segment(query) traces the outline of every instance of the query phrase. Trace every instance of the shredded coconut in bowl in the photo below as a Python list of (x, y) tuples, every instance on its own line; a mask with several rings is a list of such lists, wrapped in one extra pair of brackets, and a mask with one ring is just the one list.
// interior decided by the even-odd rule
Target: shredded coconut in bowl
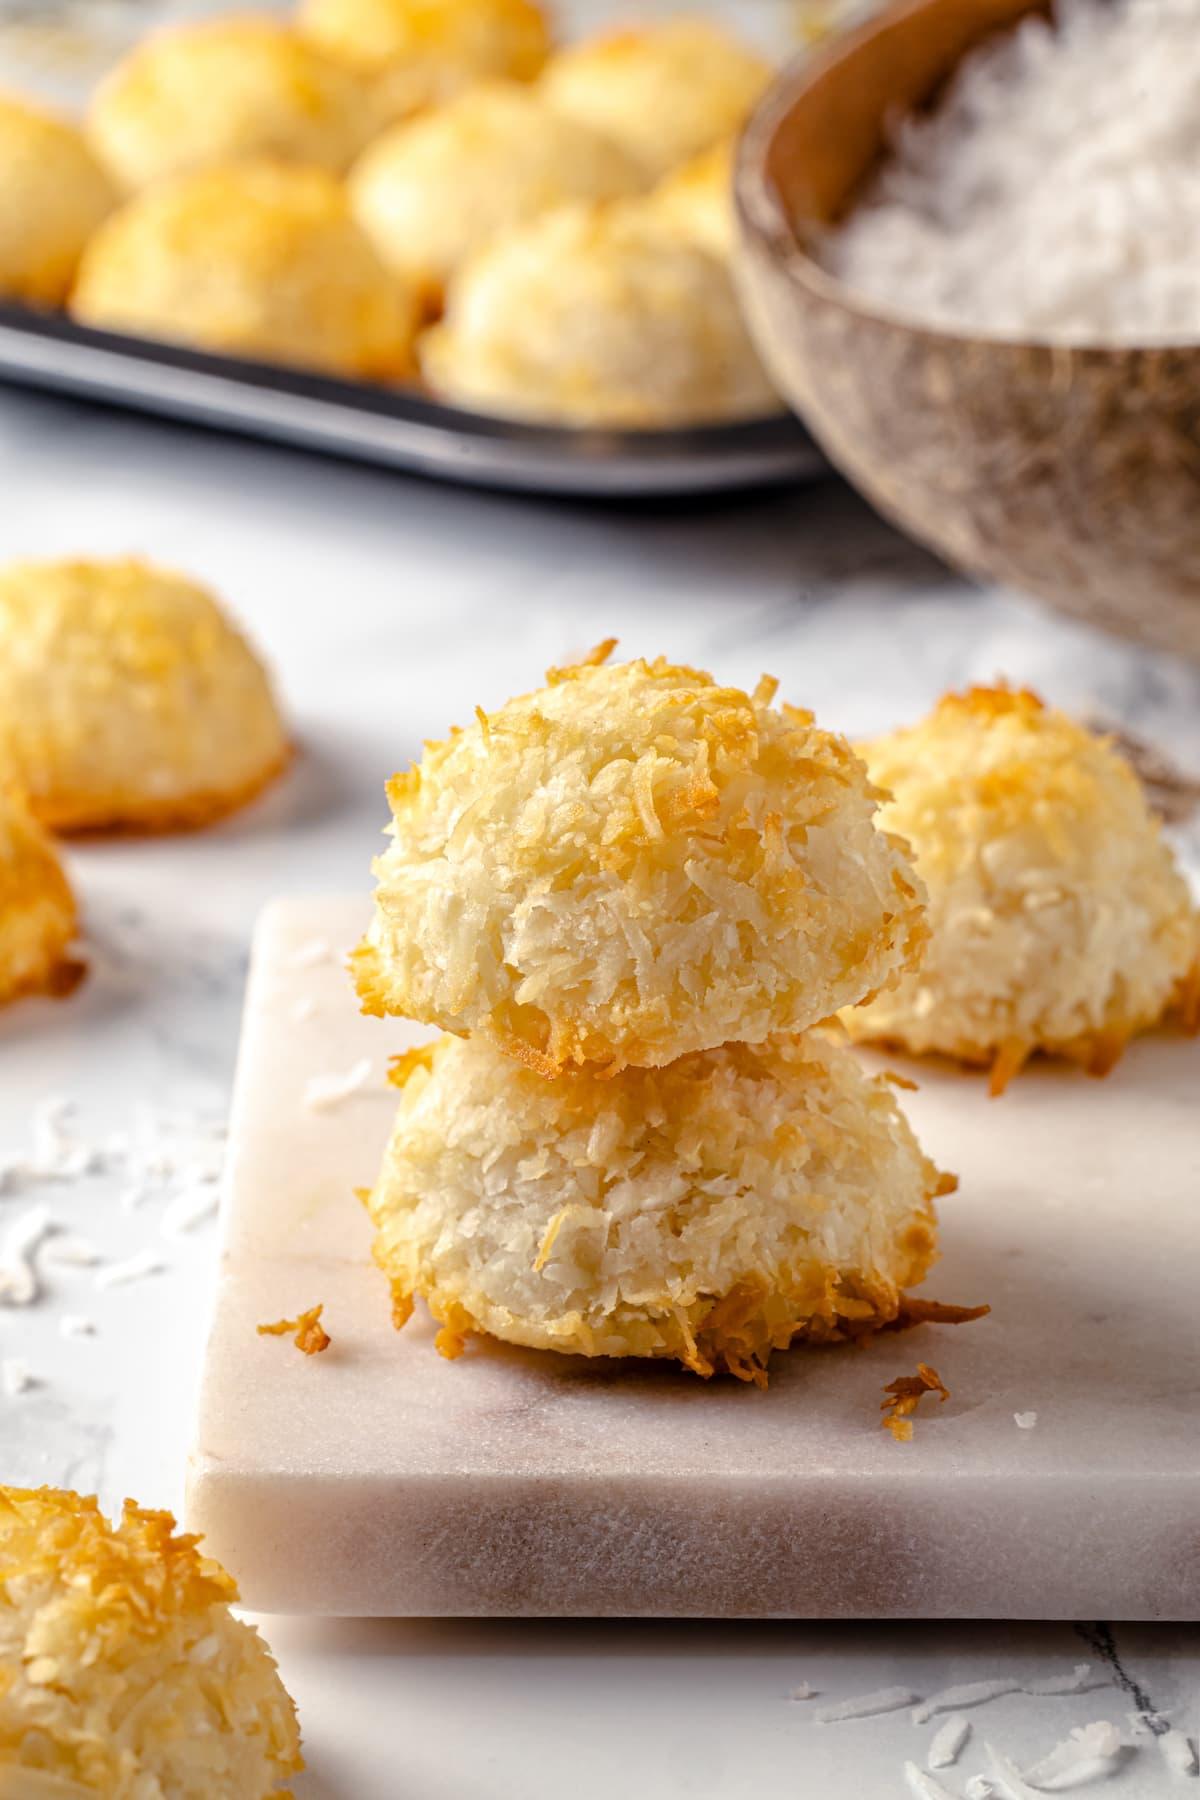
[(1055, 28), (1036, 16), (967, 56), (935, 111), (903, 119), (894, 130), (892, 151), (845, 227), (827, 237), (818, 254), (831, 273), (889, 311), (975, 335), (1093, 345), (1200, 342), (1200, 16), (1194, 0), (1058, 0)]

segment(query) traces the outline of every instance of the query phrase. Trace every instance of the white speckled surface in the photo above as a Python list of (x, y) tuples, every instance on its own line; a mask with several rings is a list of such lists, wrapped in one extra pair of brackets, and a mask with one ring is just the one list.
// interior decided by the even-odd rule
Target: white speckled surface
[[(395, 1106), (383, 1080), (387, 1054), (424, 1034), (360, 1016), (338, 953), (308, 967), (305, 945), (351, 945), (365, 916), (362, 900), (282, 901), (267, 912), (256, 941), (231, 1142), (223, 1260), (192, 1475), (188, 1522), (239, 1575), (248, 1604), (278, 1611), (389, 1614), (1072, 1618), (1109, 1611), (1128, 1618), (1187, 1619), (1200, 1611), (1194, 1276), (1200, 1261), (1200, 1135), (1195, 1128), (1200, 1043), (1169, 1035), (1137, 1043), (1105, 1084), (1071, 1070), (1037, 1065), (995, 1102), (976, 1076), (915, 1064), (921, 1091), (903, 1097), (927, 1150), (961, 1177), (961, 1191), (943, 1204), (943, 1260), (926, 1286), (935, 1297), (994, 1305), (987, 1321), (882, 1338), (867, 1347), (777, 1356), (767, 1394), (727, 1380), (703, 1384), (679, 1369), (542, 1355), (480, 1341), (456, 1364), (437, 1357), (424, 1309), (401, 1336), (390, 1327), (386, 1284), (368, 1260), (370, 1228), (351, 1190), (371, 1181)], [(912, 1444), (899, 1445), (878, 1425), (882, 1384), (922, 1359), (935, 1363), (953, 1392), (949, 1404), (923, 1406)], [(334, 1347), (317, 1359), (255, 1333), (255, 1323), (295, 1313), (320, 1298)], [(312, 1074), (346, 1070), (368, 1057), (372, 1083), (339, 1106), (315, 1112), (302, 1099)], [(1013, 1414), (1033, 1411), (1036, 1427), (1020, 1430)], [(315, 1008), (302, 1024), (293, 1015), (301, 997)]]

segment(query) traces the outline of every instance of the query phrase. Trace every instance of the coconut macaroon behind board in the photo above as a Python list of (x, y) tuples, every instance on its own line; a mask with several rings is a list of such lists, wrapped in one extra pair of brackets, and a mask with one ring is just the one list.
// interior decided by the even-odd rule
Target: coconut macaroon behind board
[(84, 324), (183, 343), (226, 354), (307, 367), (333, 375), (388, 380), (410, 376), (418, 310), (415, 296), (385, 266), (353, 218), (342, 185), (323, 170), (253, 160), (167, 178), (134, 197), (109, 218), (88, 246), (71, 300), (71, 311)]
[(88, 110), (90, 141), (117, 183), (127, 191), (190, 169), (258, 155), (317, 166), (336, 173), (344, 170), (371, 132), (370, 93), (367, 81), (280, 22), (265, 16), (248, 15), (208, 19), (155, 32), (138, 44), (98, 87)]
[(493, 81), (474, 87), (428, 114), (398, 125), (374, 142), (355, 166), (349, 184), (353, 211), (389, 266), (437, 303), (453, 270), (500, 233), (568, 201), (611, 199), (636, 192), (644, 183), (641, 169), (618, 144), (589, 127), (553, 112), (533, 88), (511, 81)]
[(237, 1586), (217, 1563), (198, 1554), (196, 1537), (176, 1534), (172, 1516), (126, 1504), (121, 1521), (110, 1525), (93, 1498), (55, 1489), (0, 1488), (0, 1794), (15, 1800), (65, 1799), (163, 1800), (284, 1800), (289, 1777), (303, 1768), (295, 1709), (264, 1641), (253, 1627), (231, 1615)]
[[(827, 1343), (905, 1321), (904, 1289), (922, 1280), (936, 1256), (935, 1195), (954, 1187), (924, 1156), (884, 1080), (865, 1077), (852, 1053), (824, 1034), (811, 1033), (686, 1056), (661, 1069), (627, 1069), (612, 1078), (577, 1070), (552, 1081), (504, 1056), (483, 1038), (447, 1038), (401, 1058), (395, 1074), (402, 1095), (393, 1135), (368, 1206), (376, 1231), (374, 1257), (391, 1283), (394, 1322), (404, 1325), (419, 1294), (442, 1325), (437, 1347), (453, 1357), (476, 1330), (512, 1343), (591, 1356), (670, 1357), (705, 1377), (720, 1371), (763, 1384), (769, 1354), (800, 1338)], [(964, 1312), (916, 1301), (914, 1317), (958, 1319)]]
[(551, 105), (619, 141), (643, 165), (648, 180), (655, 180), (740, 128), (772, 78), (770, 63), (708, 19), (683, 18), (607, 33), (561, 51), (550, 62), (540, 84)]
[(732, 259), (736, 235), (733, 189), (733, 139), (725, 139), (673, 171), (654, 188), (647, 199), (660, 223), (694, 242), (726, 263)]
[(184, 576), (133, 560), (20, 562), (0, 570), (0, 783), (22, 792), (33, 812), (53, 830), (156, 829), (202, 825), (251, 799), (280, 772), (289, 758), (289, 744), (267, 674), (255, 653), (209, 592)]
[(46, 306), (60, 306), (68, 293), (86, 243), (115, 202), (115, 190), (74, 125), (10, 95), (0, 93), (0, 296)]
[(435, 395), (479, 411), (579, 426), (651, 429), (760, 418), (779, 412), (781, 407), (746, 329), (729, 270), (722, 261), (659, 220), (651, 201), (565, 206), (506, 234), (463, 265), (449, 287), (444, 320), (423, 334), (417, 347), (423, 374)]
[(314, 42), (373, 80), (373, 115), (380, 125), (407, 117), (454, 94), (478, 80), (497, 77), (530, 82), (541, 72), (551, 41), (545, 13), (531, 0), (299, 0), (296, 23)]
[(78, 926), (75, 898), (51, 840), (16, 795), (5, 793), (0, 783), (0, 1006), (30, 993), (63, 994), (74, 988), (83, 969), (69, 951)]
[(876, 827), (877, 794), (846, 740), (816, 728), (809, 712), (771, 705), (776, 684), (765, 676), (752, 696), (664, 660), (602, 665), (611, 643), (574, 668), (549, 672), (547, 688), (514, 700), (427, 749), (419, 765), (389, 783), (391, 847), (378, 860), (375, 916), (353, 963), (365, 1011), (401, 1014), (457, 1032), (477, 1032), (548, 1075), (571, 1065), (661, 1065), (689, 1052), (804, 1028), (884, 986), (915, 960), (924, 938), (923, 896), (902, 844)]
[(1113, 747), (1026, 691), (979, 688), (944, 698), (925, 721), (860, 747), (875, 781), (892, 794), (882, 822), (908, 840), (929, 892), (930, 939), (920, 965), (891, 991), (842, 1015), (852, 1036), (990, 1067), (996, 1093), (1038, 1051), (1080, 1062), (1096, 1075), (1109, 1072), (1131, 1037), (1175, 1009), (1194, 1025), (1200, 1010), (1200, 918), (1137, 778)]

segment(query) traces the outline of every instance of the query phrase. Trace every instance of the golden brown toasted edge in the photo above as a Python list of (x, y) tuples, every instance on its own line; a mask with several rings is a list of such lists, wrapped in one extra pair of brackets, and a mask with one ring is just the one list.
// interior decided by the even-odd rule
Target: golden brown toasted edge
[(0, 981), (0, 1007), (27, 998), (66, 999), (74, 993), (86, 977), (89, 969), (86, 960), (74, 947), (81, 925), (80, 910), (72, 884), (56, 857), (45, 862), (42, 873), (43, 890), (37, 898), (54, 906), (63, 922), (55, 943), (48, 945), (46, 954), (39, 967), (10, 982)]
[(68, 795), (26, 796), (26, 804), (45, 828), (62, 836), (152, 836), (203, 830), (251, 804), (288, 770), (298, 753), (296, 745), (289, 744), (265, 766), (242, 782), (228, 787), (197, 791), (167, 799), (115, 793), (102, 800), (73, 799)]

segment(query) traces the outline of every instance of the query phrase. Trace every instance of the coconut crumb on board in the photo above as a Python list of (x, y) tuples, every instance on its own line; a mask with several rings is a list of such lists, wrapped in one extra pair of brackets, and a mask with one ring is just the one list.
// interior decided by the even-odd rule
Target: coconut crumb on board
[(303, 1095), (304, 1105), (311, 1111), (331, 1110), (339, 1106), (363, 1089), (371, 1079), (372, 1065), (370, 1058), (362, 1058), (345, 1072), (332, 1071), (311, 1076), (306, 1082)]
[(18, 1357), (9, 1357), (0, 1362), (0, 1385), (6, 1398), (14, 1398), (36, 1385), (36, 1379), (23, 1359)]
[(34, 1258), (44, 1241), (54, 1233), (56, 1226), (46, 1206), (36, 1206), (21, 1215), (9, 1228), (0, 1251), (0, 1303), (12, 1306), (28, 1306), (36, 1301), (42, 1290)]
[(897, 1686), (877, 1690), (824, 1706), (813, 1714), (817, 1723), (828, 1724), (876, 1716), (900, 1710), (913, 1704), (917, 1697), (909, 1689)]
[(910, 1791), (919, 1800), (956, 1800), (946, 1787), (910, 1760), (904, 1763), (904, 1775)]
[(881, 1422), (884, 1428), (890, 1431), (897, 1441), (909, 1441), (913, 1436), (912, 1416), (926, 1393), (937, 1393), (942, 1403), (951, 1396), (937, 1371), (927, 1364), (919, 1362), (915, 1376), (900, 1376), (885, 1385), (885, 1396), (880, 1408), (886, 1415)]
[(993, 1800), (996, 1790), (992, 1782), (985, 1776), (977, 1774), (967, 1781), (964, 1791), (964, 1800)]
[(256, 1330), (258, 1335), (277, 1336), (293, 1335), (294, 1346), (306, 1355), (320, 1354), (330, 1346), (332, 1339), (320, 1324), (324, 1303), (320, 1303), (300, 1313), (294, 1318), (284, 1318), (271, 1322), (258, 1324)]
[(950, 1715), (934, 1734), (929, 1746), (926, 1759), (929, 1767), (935, 1769), (950, 1767), (957, 1761), (971, 1734), (971, 1723), (958, 1712)]
[(159, 1226), (166, 1237), (178, 1237), (184, 1235), (209, 1218), (216, 1212), (218, 1205), (218, 1194), (210, 1188), (198, 1191), (182, 1191), (165, 1207)]
[(65, 1338), (76, 1338), (96, 1335), (96, 1326), (94, 1321), (87, 1316), (75, 1314), (62, 1314), (58, 1322), (59, 1334)]
[(1023, 1691), (1032, 1696), (1056, 1696), (1084, 1692), (1090, 1687), (1104, 1687), (1108, 1685), (1106, 1680), (1091, 1681), (1092, 1666), (1089, 1662), (1075, 1665), (1071, 1674), (1051, 1677), (1023, 1684)]
[(311, 968), (333, 960), (333, 949), (328, 939), (321, 937), (315, 937), (298, 946), (287, 958), (288, 965), (293, 968), (302, 969)]
[(790, 1690), (788, 1697), (791, 1701), (799, 1702), (810, 1700), (818, 1695), (819, 1691), (806, 1682), (801, 1682)]
[(43, 1255), (46, 1262), (69, 1267), (93, 1267), (102, 1260), (101, 1253), (91, 1241), (76, 1233), (62, 1233), (53, 1237), (46, 1245)]
[(1021, 1691), (1021, 1683), (1008, 1678), (991, 1678), (949, 1687), (930, 1697), (913, 1709), (913, 1724), (927, 1723), (935, 1714), (954, 1711), (982, 1704), (997, 1698)]
[(1015, 1412), (1013, 1416), (1015, 1424), (1022, 1430), (1031, 1430), (1037, 1425), (1038, 1415), (1036, 1411), (1026, 1411), (1024, 1412)]

